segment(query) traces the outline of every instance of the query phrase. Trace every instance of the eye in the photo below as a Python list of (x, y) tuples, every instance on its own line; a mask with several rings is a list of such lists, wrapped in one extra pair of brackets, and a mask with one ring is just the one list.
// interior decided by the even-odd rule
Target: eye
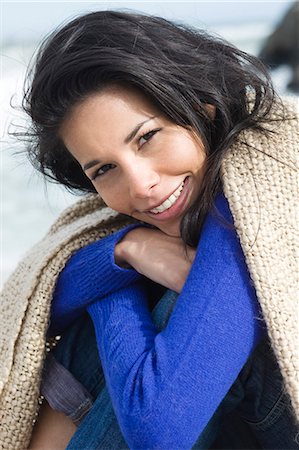
[(112, 164), (106, 164), (101, 167), (94, 172), (91, 178), (92, 181), (96, 179), (97, 177), (102, 176), (110, 170), (114, 168), (116, 166)]
[(160, 129), (156, 129), (148, 132), (142, 135), (139, 139), (140, 146), (142, 146), (150, 140)]

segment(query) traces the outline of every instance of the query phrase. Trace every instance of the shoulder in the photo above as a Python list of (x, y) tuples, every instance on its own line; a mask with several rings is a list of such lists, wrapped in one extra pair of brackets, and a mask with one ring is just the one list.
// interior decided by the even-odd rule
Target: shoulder
[[(247, 129), (242, 131), (228, 150), (223, 160), (222, 167), (222, 171), (225, 175), (229, 170), (230, 166), (250, 168), (252, 165), (256, 166), (262, 163), (265, 164), (264, 169), (266, 169), (266, 165), (271, 162), (271, 170), (276, 170), (276, 167), (280, 164), (287, 166), (291, 170), (296, 170), (299, 136), (299, 118), (298, 99), (291, 97), (276, 97), (272, 105), (271, 109), (262, 123), (263, 131), (255, 129)], [(274, 161), (276, 162), (273, 166)]]

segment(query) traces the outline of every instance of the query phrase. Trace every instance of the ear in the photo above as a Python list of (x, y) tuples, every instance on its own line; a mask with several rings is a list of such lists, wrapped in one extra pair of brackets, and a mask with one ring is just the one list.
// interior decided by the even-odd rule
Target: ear
[[(207, 114), (211, 120), (215, 120), (214, 119), (216, 115), (216, 108), (215, 106), (211, 104), (206, 103), (204, 104), (203, 104)], [(196, 106), (195, 104), (194, 109), (198, 110), (199, 109), (197, 105)]]
[(205, 108), (207, 112), (207, 113), (212, 120), (214, 120), (216, 115), (216, 107), (213, 105), (209, 104), (205, 104)]

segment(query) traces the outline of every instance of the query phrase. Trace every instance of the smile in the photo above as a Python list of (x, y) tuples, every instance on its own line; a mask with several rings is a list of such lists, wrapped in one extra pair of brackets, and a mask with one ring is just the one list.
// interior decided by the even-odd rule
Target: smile
[(180, 196), (183, 189), (185, 180), (184, 180), (176, 190), (176, 191), (169, 196), (163, 203), (156, 207), (148, 211), (151, 213), (156, 214), (162, 213), (174, 205)]

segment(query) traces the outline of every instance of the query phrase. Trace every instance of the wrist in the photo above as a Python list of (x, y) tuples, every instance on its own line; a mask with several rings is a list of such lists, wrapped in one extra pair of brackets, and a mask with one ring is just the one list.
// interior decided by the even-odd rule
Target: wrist
[(131, 268), (130, 264), (128, 262), (127, 257), (128, 259), (127, 245), (126, 241), (122, 240), (116, 244), (114, 251), (114, 254), (115, 264), (123, 268)]
[(148, 241), (148, 228), (143, 226), (138, 226), (128, 232), (119, 240), (115, 246), (115, 250), (114, 255), (116, 264), (122, 267), (129, 268), (133, 268), (138, 271), (138, 261), (142, 256), (144, 248)]

